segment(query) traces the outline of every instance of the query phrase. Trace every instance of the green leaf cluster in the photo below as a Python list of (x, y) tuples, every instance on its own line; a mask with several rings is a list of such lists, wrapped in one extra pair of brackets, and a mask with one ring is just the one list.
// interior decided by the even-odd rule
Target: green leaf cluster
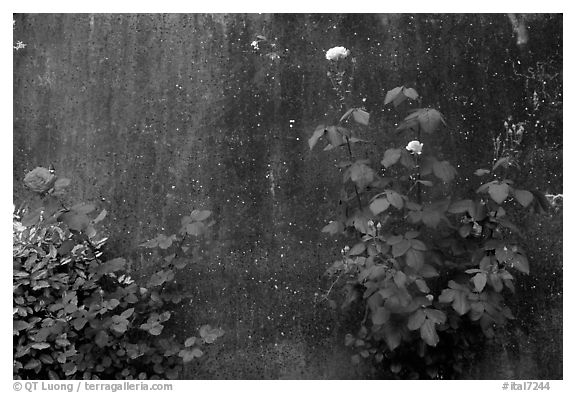
[[(24, 223), (17, 213), (13, 218), (13, 329), (14, 359), (13, 378), (18, 379), (176, 379), (186, 363), (203, 356), (202, 345), (214, 343), (224, 332), (220, 329), (202, 326), (197, 336), (189, 337), (183, 344), (163, 333), (173, 313), (170, 307), (186, 297), (175, 283), (175, 269), (185, 268), (188, 258), (177, 252), (186, 249), (181, 240), (189, 233), (187, 226), (196, 222), (204, 225), (210, 211), (194, 211), (183, 220), (184, 235), (159, 236), (145, 243), (146, 247), (155, 247), (163, 253), (160, 265), (144, 287), (131, 278), (129, 262), (123, 258), (106, 259), (103, 249), (106, 239), (99, 238), (94, 226), (106, 216), (105, 209), (93, 219), (88, 216), (96, 207), (90, 204), (78, 204), (69, 209), (62, 207)], [(43, 195), (42, 199), (50, 207), (54, 203), (54, 195)]]
[[(479, 187), (475, 199), (458, 199), (448, 192), (424, 193), (421, 187), (433, 188), (438, 180), (448, 186), (460, 175), (449, 161), (437, 158), (425, 147), (434, 145), (426, 141), (424, 151), (415, 153), (401, 146), (390, 146), (384, 152), (378, 168), (368, 159), (354, 160), (350, 144), (348, 144), (348, 160), (337, 165), (343, 170), (343, 181), (339, 209), (321, 231), (334, 236), (349, 236), (355, 245), (343, 249), (341, 255), (327, 270), (327, 274), (335, 279), (325, 297), (331, 307), (336, 308), (336, 302), (329, 297), (333, 288), (339, 281), (345, 291), (342, 310), (358, 306), (365, 314), (357, 332), (346, 335), (345, 344), (354, 348), (353, 363), (368, 359), (389, 366), (393, 374), (406, 378), (442, 378), (458, 376), (466, 359), (472, 358), (472, 345), (494, 337), (498, 328), (514, 317), (505, 302), (514, 292), (512, 269), (525, 274), (529, 273), (529, 260), (518, 243), (522, 233), (510, 220), (506, 210), (530, 207), (539, 198), (536, 192), (516, 188), (507, 176), (507, 159), (499, 159), (490, 170), (480, 169), (474, 173), (481, 178), (490, 174), (494, 177)], [(405, 141), (433, 138), (432, 134), (446, 124), (444, 117), (437, 109), (421, 108), (412, 111), (398, 126), (398, 137)], [(321, 136), (327, 135), (332, 146), (344, 146), (352, 131), (344, 131), (340, 125), (318, 126), (309, 142), (312, 149)], [(420, 97), (414, 89), (401, 86), (388, 91), (384, 104), (394, 103), (395, 108), (407, 100), (420, 101)], [(350, 109), (341, 117), (340, 122), (352, 116), (356, 109)], [(356, 121), (367, 127), (369, 116), (365, 116), (366, 121)], [(508, 206), (513, 198), (519, 205)], [(504, 170), (503, 177), (496, 173)], [(432, 199), (429, 195), (441, 195)]]

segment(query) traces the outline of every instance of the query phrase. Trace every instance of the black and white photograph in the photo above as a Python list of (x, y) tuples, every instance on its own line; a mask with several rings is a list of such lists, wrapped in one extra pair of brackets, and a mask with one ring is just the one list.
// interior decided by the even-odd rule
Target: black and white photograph
[(563, 337), (563, 37), (563, 13), (211, 12), (57, 12), (12, 13), (12, 67), (13, 329), (12, 378), (6, 392), (176, 390), (168, 382), (203, 380), (379, 380), (380, 392), (395, 381), (432, 380), (434, 391), (448, 381), (494, 381), (487, 391), (559, 391), (564, 378)]

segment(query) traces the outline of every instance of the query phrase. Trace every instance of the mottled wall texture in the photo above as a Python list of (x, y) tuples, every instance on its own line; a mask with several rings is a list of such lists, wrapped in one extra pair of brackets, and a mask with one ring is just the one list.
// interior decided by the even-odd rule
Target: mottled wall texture
[[(340, 44), (350, 49), (358, 62), (352, 94), (371, 114), (371, 124), (361, 136), (374, 142), (357, 153), (371, 158), (389, 144), (398, 113), (383, 104), (386, 91), (401, 84), (417, 88), (426, 105), (440, 109), (449, 125), (427, 142), (458, 167), (461, 178), (450, 192), (460, 195), (473, 192), (479, 180), (469, 174), (492, 160), (492, 138), (502, 130), (505, 118), (528, 124), (523, 153), (523, 184), (546, 193), (562, 194), (562, 15), (324, 15), (155, 14), (147, 15), (95, 14), (15, 15), (14, 41), (22, 41), (27, 47), (14, 51), (14, 110), (13, 153), (14, 200), (16, 205), (28, 196), (20, 181), (28, 170), (53, 163), (60, 175), (73, 179), (70, 199), (95, 202), (109, 212), (106, 224), (110, 255), (129, 257), (139, 275), (151, 271), (154, 261), (143, 257), (137, 245), (159, 233), (171, 234), (178, 229), (180, 218), (195, 208), (211, 209), (217, 223), (198, 247), (196, 262), (177, 279), (196, 296), (179, 310), (175, 332), (181, 335), (205, 322), (220, 326), (227, 332), (206, 357), (187, 371), (186, 378), (387, 378), (367, 365), (352, 366), (343, 338), (358, 322), (318, 301), (330, 284), (323, 275), (346, 241), (319, 232), (329, 220), (337, 202), (339, 153), (311, 153), (306, 142), (316, 125), (322, 121), (335, 98), (326, 77), (325, 50)], [(531, 276), (519, 277), (513, 309), (518, 317), (466, 372), (465, 378), (562, 379), (562, 214), (556, 210), (540, 216), (519, 216), (531, 259)], [(258, 34), (268, 39), (257, 51), (250, 45)]]

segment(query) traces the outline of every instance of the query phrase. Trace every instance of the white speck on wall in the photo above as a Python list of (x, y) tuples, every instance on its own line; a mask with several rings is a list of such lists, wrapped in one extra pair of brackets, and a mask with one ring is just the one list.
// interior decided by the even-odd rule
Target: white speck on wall
[(273, 200), (275, 197), (275, 187), (276, 187), (274, 175), (273, 170), (272, 164), (271, 166), (269, 163), (268, 168), (268, 172), (266, 177), (267, 177), (270, 183), (270, 192), (272, 196)]

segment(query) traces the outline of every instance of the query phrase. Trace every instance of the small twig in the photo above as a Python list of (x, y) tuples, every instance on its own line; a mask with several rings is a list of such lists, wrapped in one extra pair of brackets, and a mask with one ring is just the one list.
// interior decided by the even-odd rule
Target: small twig
[[(421, 180), (420, 167), (419, 158), (417, 154), (415, 154), (416, 156), (416, 168), (417, 174), (416, 172), (416, 177), (418, 181)], [(417, 200), (418, 204), (421, 204), (421, 184), (422, 183), (418, 182), (416, 183), (417, 189)], [(421, 142), (420, 138), (421, 136), (421, 131), (419, 126), (418, 128), (417, 137), (418, 137), (417, 141)]]
[(328, 297), (329, 297), (331, 291), (336, 283), (336, 281), (337, 283), (344, 272), (344, 269), (338, 276), (334, 282), (332, 284), (325, 295), (324, 294), (324, 299), (328, 301)]

